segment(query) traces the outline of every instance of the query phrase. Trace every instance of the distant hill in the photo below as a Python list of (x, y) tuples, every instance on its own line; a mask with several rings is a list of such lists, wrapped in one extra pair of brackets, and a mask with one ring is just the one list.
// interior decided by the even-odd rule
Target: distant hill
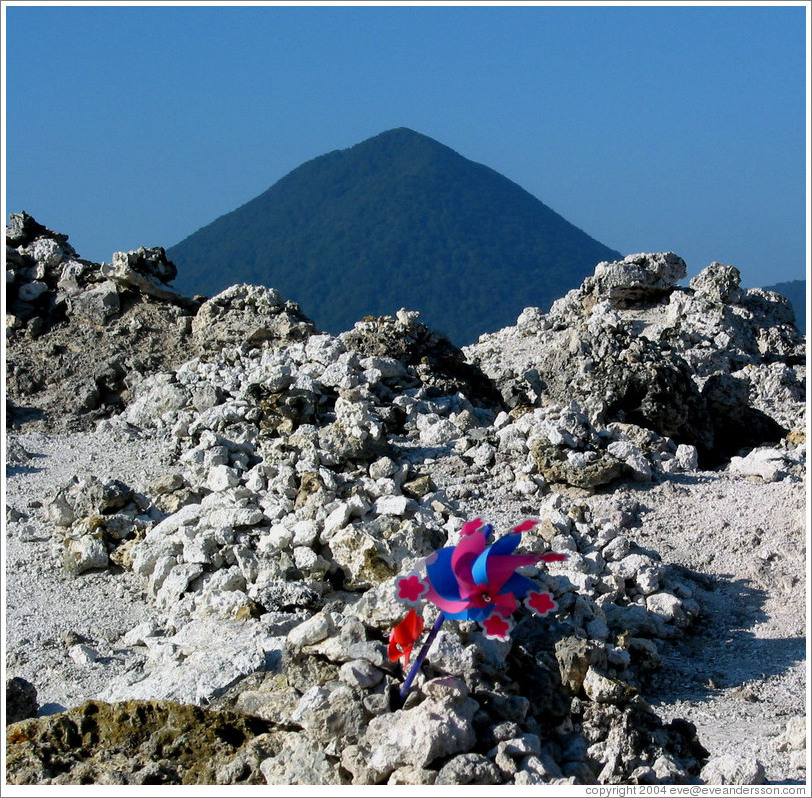
[(581, 283), (599, 261), (619, 259), (622, 255), (591, 238), (513, 182), (488, 167), (470, 161), (435, 140), (402, 127), (381, 134), (345, 150), (336, 150), (299, 166), (258, 197), (205, 226), (166, 252), (179, 269), (175, 285), (182, 293), (212, 295), (232, 284), (243, 282), (272, 286), (302, 306), (319, 328), (334, 334), (348, 329), (366, 315), (392, 315), (401, 307), (420, 311), (422, 320), (461, 346), (475, 341), (480, 334), (513, 324), (524, 307), (537, 305), (546, 311), (552, 302)]
[(806, 280), (792, 280), (794, 281), (783, 282), (764, 287), (765, 290), (773, 291), (783, 296), (789, 300), (794, 310), (796, 321), (796, 327), (802, 332), (804, 332), (806, 315), (806, 303), (807, 289)]

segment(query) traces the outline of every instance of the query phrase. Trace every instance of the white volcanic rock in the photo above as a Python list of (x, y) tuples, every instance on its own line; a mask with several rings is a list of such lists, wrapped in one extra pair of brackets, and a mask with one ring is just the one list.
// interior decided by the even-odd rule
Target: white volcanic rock
[(144, 641), (148, 648), (148, 656), (143, 672), (116, 681), (101, 693), (101, 699), (108, 701), (131, 700), (167, 700), (194, 704), (205, 703), (240, 677), (266, 668), (268, 655), (281, 649), (283, 638), (270, 635), (259, 622), (254, 620), (234, 621), (204, 618), (192, 620), (174, 635), (162, 637), (149, 637)]
[(180, 305), (193, 305), (192, 301), (166, 285), (178, 275), (175, 266), (166, 259), (165, 251), (161, 247), (149, 248), (142, 247), (135, 251), (114, 253), (110, 264), (101, 264), (101, 275), (125, 290), (134, 290), (162, 301), (170, 302)]
[(700, 773), (703, 783), (711, 785), (757, 785), (766, 783), (763, 765), (755, 759), (734, 755), (727, 755), (710, 759)]
[(313, 324), (302, 315), (295, 303), (285, 302), (276, 289), (245, 285), (235, 285), (221, 292), (203, 304), (192, 322), (192, 333), (195, 340), (202, 349), (215, 352), (226, 346), (238, 346), (242, 344), (255, 344), (265, 341), (287, 341), (302, 340), (315, 330)]
[[(509, 406), (544, 406), (553, 401), (575, 400), (593, 424), (630, 420), (682, 445), (696, 446), (705, 459), (736, 453), (737, 448), (778, 441), (783, 433), (805, 427), (805, 370), (803, 366), (804, 339), (795, 327), (787, 300), (769, 291), (740, 289), (738, 270), (715, 262), (692, 280), (689, 290), (675, 286), (685, 265), (675, 255), (635, 255), (614, 264), (599, 264), (594, 275), (553, 305), (548, 315), (527, 308), (514, 326), (480, 338), (480, 342), (464, 349), (467, 356), (495, 380)], [(633, 461), (626, 463), (644, 479), (646, 469)], [(659, 391), (670, 397), (663, 405)]]
[(83, 317), (96, 324), (103, 324), (109, 319), (120, 312), (121, 304), (118, 289), (114, 282), (108, 280), (93, 288), (83, 291), (78, 291), (67, 299), (69, 311), (73, 316)]
[[(67, 635), (60, 656), (73, 675), (110, 700), (156, 699), (239, 707), (263, 719), (272, 743), (235, 763), (229, 778), (280, 783), (442, 783), (453, 778), (499, 783), (685, 783), (700, 776), (703, 757), (687, 724), (664, 725), (644, 700), (662, 662), (675, 663), (699, 616), (749, 662), (755, 645), (734, 633), (758, 604), (742, 585), (756, 579), (782, 619), (799, 603), (797, 554), (801, 513), (792, 516), (806, 467), (798, 404), (805, 376), (780, 302), (767, 294), (740, 291), (735, 270), (715, 264), (685, 289), (674, 287), (685, 271), (680, 259), (666, 252), (606, 264), (547, 314), (526, 310), (517, 324), (469, 349), (502, 389), (503, 406), (480, 372), (418, 324), (415, 313), (361, 323), (343, 336), (318, 335), (275, 290), (239, 285), (206, 303), (190, 326), (204, 354), (176, 367), (131, 374), (124, 416), (97, 429), (106, 479), (62, 481), (41, 505), (25, 505), (23, 473), (37, 462), (34, 454), (14, 459), (9, 525), (15, 546), (11, 572), (17, 580), (45, 528), (130, 570), (77, 573), (70, 584), (118, 586), (90, 611), (76, 600), (86, 639)], [(407, 609), (396, 597), (396, 581), (432, 552), (459, 542), (464, 521), (479, 516), (494, 523), (497, 537), (528, 517), (540, 522), (522, 535), (521, 551), (565, 553), (566, 560), (523, 567), (523, 573), (552, 595), (558, 609), (540, 620), (519, 607), (509, 643), (486, 639), (476, 623), (450, 620), (443, 627), (404, 705), (396, 694), (404, 674), (388, 657), (387, 638)], [(757, 447), (722, 471), (699, 470), (713, 434), (723, 430), (719, 407), (762, 412), (793, 431), (779, 446)], [(113, 472), (142, 437), (153, 445), (138, 491), (123, 491)], [(32, 677), (24, 647), (21, 586), (13, 587), (12, 666)], [(67, 249), (49, 237), (40, 276), (14, 268), (14, 287), (50, 277), (45, 262), (65, 263)], [(104, 634), (91, 631), (136, 599), (141, 613)], [(56, 547), (43, 542), (31, 573), (50, 580)], [(737, 684), (758, 679), (720, 652), (717, 664)], [(771, 737), (773, 771), (795, 767)], [(769, 680), (790, 684), (795, 666), (779, 664)], [(772, 497), (771, 510), (751, 523), (758, 496)], [(723, 571), (711, 558), (736, 556), (748, 562)], [(46, 660), (56, 622), (36, 638)], [(731, 597), (740, 616), (716, 610), (721, 594)], [(700, 428), (711, 396), (718, 411), (711, 428)], [(789, 658), (800, 631), (781, 627)], [(799, 713), (788, 690), (781, 719)], [(82, 270), (71, 265), (68, 276), (81, 290)], [(436, 610), (420, 606), (427, 629)], [(717, 574), (739, 573), (738, 588)]]
[(606, 297), (612, 304), (617, 306), (649, 300), (656, 300), (668, 293), (677, 282), (686, 276), (686, 266), (684, 260), (672, 253), (627, 255), (622, 261), (601, 263), (596, 266), (593, 278), (594, 292), (597, 297)]
[(341, 756), (342, 765), (355, 775), (363, 777), (373, 773), (374, 782), (388, 776), (396, 769), (403, 766), (422, 768), (438, 759), (467, 750), (475, 740), (472, 722), (477, 703), (468, 698), (468, 692), (463, 682), (455, 679), (438, 680), (426, 689), (430, 691), (430, 697), (416, 708), (391, 716), (382, 716), (371, 720), (357, 748), (345, 749)]
[(782, 451), (768, 448), (753, 449), (746, 457), (732, 457), (728, 467), (729, 471), (745, 476), (759, 477), (766, 482), (771, 482), (776, 480), (786, 473), (787, 459)]

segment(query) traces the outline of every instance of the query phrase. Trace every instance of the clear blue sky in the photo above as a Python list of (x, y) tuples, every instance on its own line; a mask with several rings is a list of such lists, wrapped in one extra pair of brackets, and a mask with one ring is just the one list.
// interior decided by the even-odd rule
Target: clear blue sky
[(156, 6), (5, 6), (6, 152), (5, 214), (25, 209), (45, 225), (65, 233), (83, 257), (108, 261), (113, 251), (160, 245), (168, 248), (196, 230), (258, 195), (302, 162), (400, 126), (411, 127), (504, 174), (596, 239), (624, 253), (671, 250), (685, 258), (691, 276), (715, 260), (739, 267), (746, 287), (802, 278), (806, 272), (806, 8), (802, 6), (463, 6)]

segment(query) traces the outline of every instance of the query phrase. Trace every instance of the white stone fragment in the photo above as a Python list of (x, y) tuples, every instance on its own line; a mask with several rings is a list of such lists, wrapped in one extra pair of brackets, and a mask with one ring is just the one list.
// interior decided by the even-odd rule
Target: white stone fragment
[(352, 509), (346, 502), (343, 502), (329, 514), (325, 520), (321, 536), (322, 541), (328, 541), (334, 536), (337, 531), (345, 527), (350, 520)]
[(415, 501), (404, 496), (380, 496), (375, 502), (372, 509), (378, 515), (391, 515), (401, 517), (405, 516), (409, 510), (415, 507)]
[(698, 469), (698, 452), (695, 446), (684, 444), (678, 444), (675, 458), (681, 470), (685, 472), (694, 471)]
[(81, 537), (69, 540), (65, 557), (69, 570), (76, 575), (97, 568), (105, 568), (108, 564), (108, 553), (104, 541), (91, 535), (82, 535)]
[(310, 547), (317, 541), (319, 533), (318, 524), (312, 520), (303, 520), (294, 524), (292, 530), (293, 533), (292, 542), (294, 546), (303, 547)]
[(215, 492), (219, 492), (238, 485), (240, 481), (239, 472), (234, 468), (224, 465), (214, 465), (208, 472), (206, 479), (206, 487)]
[(122, 638), (122, 643), (126, 646), (141, 646), (145, 645), (145, 640), (159, 635), (160, 630), (157, 624), (153, 621), (143, 621), (128, 631)]
[(312, 616), (294, 628), (288, 633), (287, 638), (288, 643), (296, 649), (300, 649), (306, 646), (312, 645), (325, 639), (333, 630), (333, 624), (330, 616), (322, 612)]
[(752, 451), (745, 457), (732, 457), (728, 468), (730, 472), (744, 476), (759, 477), (765, 482), (774, 482), (781, 478), (787, 465), (786, 459), (783, 453), (775, 449), (767, 448), (759, 448)]
[(88, 665), (96, 662), (99, 658), (99, 653), (91, 647), (85, 644), (77, 644), (70, 647), (68, 651), (70, 658), (78, 665)]

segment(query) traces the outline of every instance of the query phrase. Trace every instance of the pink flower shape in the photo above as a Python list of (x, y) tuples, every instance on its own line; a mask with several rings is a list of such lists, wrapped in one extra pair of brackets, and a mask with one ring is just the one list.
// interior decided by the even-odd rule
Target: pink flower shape
[(398, 598), (412, 603), (417, 602), (424, 593), (428, 591), (429, 587), (418, 575), (413, 573), (402, 578), (397, 582), (398, 588)]
[(506, 640), (509, 634), (511, 627), (511, 622), (498, 614), (493, 614), (481, 622), (484, 629), (485, 637), (489, 639)]
[(525, 602), (527, 607), (542, 616), (544, 616), (554, 611), (559, 607), (550, 594), (546, 592), (532, 592), (528, 594)]

